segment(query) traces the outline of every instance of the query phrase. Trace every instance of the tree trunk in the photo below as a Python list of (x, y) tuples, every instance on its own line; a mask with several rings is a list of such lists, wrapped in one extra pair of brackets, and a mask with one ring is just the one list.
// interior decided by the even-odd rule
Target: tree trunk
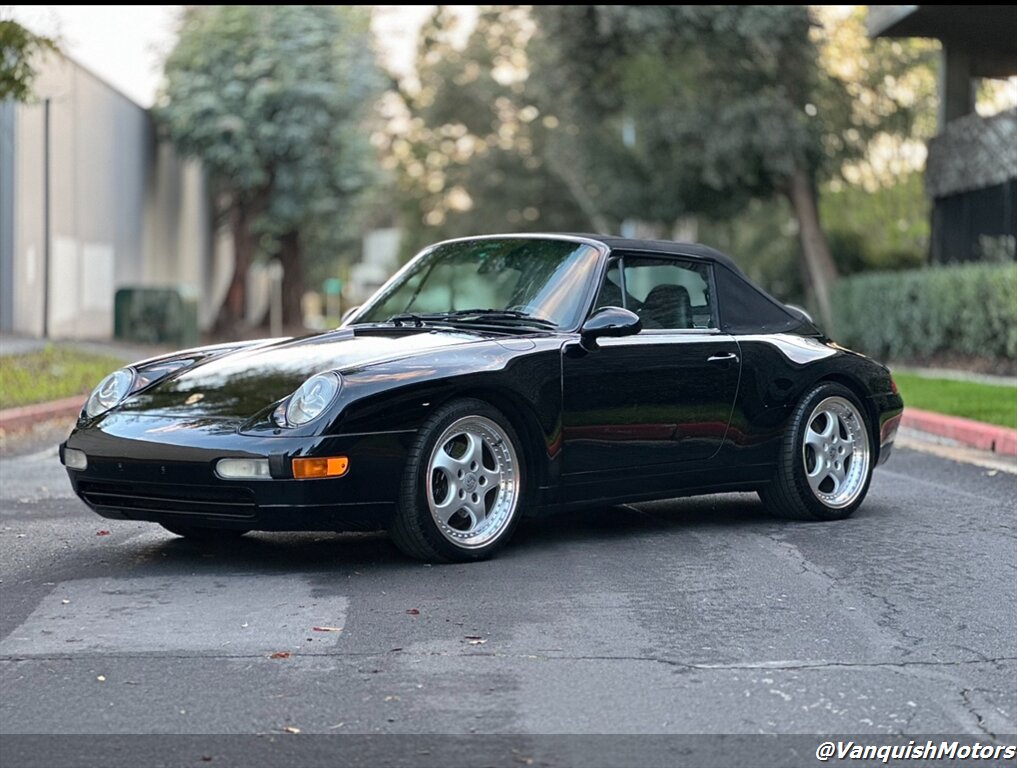
[(233, 242), (234, 258), (233, 274), (225, 297), (212, 328), (213, 335), (220, 337), (235, 337), (245, 319), (247, 274), (255, 251), (255, 242), (250, 230), (251, 217), (246, 206), (237, 204), (232, 211), (230, 223)]
[(290, 231), (281, 237), (279, 257), (283, 268), (282, 293), (283, 325), (288, 328), (297, 327), (303, 327), (302, 304), (302, 299), (304, 291), (304, 275), (298, 231)]
[(610, 234), (612, 229), (606, 216), (602, 214), (585, 188), (585, 182), (581, 179), (575, 164), (571, 164), (565, 159), (553, 147), (545, 159), (549, 168), (563, 183), (580, 209), (586, 216), (595, 233), (600, 234)]
[(794, 211), (798, 222), (800, 239), (809, 285), (818, 307), (824, 327), (829, 330), (831, 324), (832, 314), (830, 291), (838, 276), (836, 266), (831, 256), (827, 240), (820, 223), (815, 188), (809, 174), (803, 168), (797, 168), (789, 180), (786, 193)]

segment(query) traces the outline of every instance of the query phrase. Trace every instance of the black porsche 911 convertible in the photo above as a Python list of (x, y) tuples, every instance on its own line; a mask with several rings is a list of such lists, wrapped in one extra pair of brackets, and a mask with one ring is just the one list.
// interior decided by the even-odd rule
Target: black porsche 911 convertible
[(182, 537), (224, 538), (255, 530), (389, 530), (397, 547), (429, 562), (486, 558), (508, 540), (520, 517), (579, 507), (730, 491), (756, 491), (770, 512), (807, 520), (834, 520), (850, 516), (867, 494), (874, 467), (890, 456), (903, 405), (887, 368), (830, 340), (799, 310), (785, 306), (751, 284), (728, 257), (703, 245), (551, 234), (477, 237), (438, 243), (419, 254), (337, 329), (311, 336), (204, 347), (140, 362), (110, 374), (92, 393), (60, 454), (75, 491), (96, 513), (111, 518), (157, 522)]

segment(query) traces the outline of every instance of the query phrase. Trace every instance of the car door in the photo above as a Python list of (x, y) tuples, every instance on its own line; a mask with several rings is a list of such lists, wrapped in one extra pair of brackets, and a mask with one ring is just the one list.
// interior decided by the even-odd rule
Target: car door
[(719, 332), (711, 288), (710, 262), (630, 253), (610, 264), (595, 308), (620, 305), (641, 315), (644, 330), (630, 337), (601, 339), (596, 350), (586, 350), (576, 342), (563, 348), (563, 404), (564, 474), (570, 483), (584, 483), (584, 476), (617, 474), (621, 478), (665, 472), (668, 465), (711, 458), (718, 452), (726, 436), (740, 377), (740, 350), (734, 337)]

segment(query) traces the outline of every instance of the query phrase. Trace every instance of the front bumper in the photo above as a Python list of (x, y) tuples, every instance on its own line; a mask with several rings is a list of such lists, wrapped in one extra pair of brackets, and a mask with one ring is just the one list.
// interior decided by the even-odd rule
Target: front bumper
[[(412, 432), (367, 433), (329, 437), (254, 437), (214, 424), (181, 426), (158, 417), (106, 418), (98, 425), (74, 431), (59, 451), (62, 463), (66, 447), (82, 451), (89, 457), (85, 470), (66, 469), (75, 493), (97, 513), (108, 518), (255, 530), (369, 530), (384, 527), (392, 517), (405, 466), (406, 452)], [(289, 465), (294, 457), (349, 456), (349, 470), (343, 477), (294, 480)], [(220, 458), (268, 458), (272, 475), (270, 479), (224, 480), (214, 472)]]

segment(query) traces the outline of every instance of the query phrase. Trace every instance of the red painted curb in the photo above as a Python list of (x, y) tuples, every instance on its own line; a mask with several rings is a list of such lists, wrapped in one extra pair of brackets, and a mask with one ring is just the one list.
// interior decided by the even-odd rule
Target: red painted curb
[(65, 399), (7, 409), (0, 411), (0, 429), (7, 430), (16, 430), (30, 427), (39, 422), (54, 418), (78, 415), (87, 397), (79, 395)]
[(913, 408), (905, 407), (901, 426), (950, 439), (969, 447), (1011, 456), (1017, 456), (1017, 430), (984, 423), (964, 418), (945, 415)]

